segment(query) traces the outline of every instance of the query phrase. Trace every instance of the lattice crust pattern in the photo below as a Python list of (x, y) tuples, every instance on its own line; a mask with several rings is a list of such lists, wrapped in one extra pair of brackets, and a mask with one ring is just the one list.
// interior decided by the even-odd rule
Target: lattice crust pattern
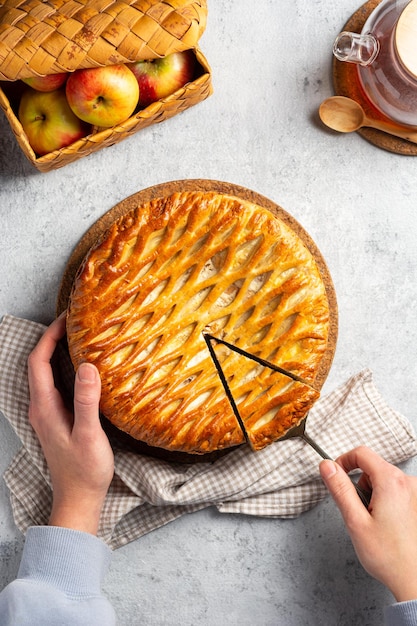
[(194, 48), (205, 28), (207, 15), (206, 0), (5, 0), (0, 7), (0, 80), (15, 80), (37, 75), (43, 75), (71, 71), (82, 68), (132, 62), (141, 59), (152, 59), (168, 55), (172, 52)]
[(70, 298), (67, 326), (70, 355), (75, 367), (85, 360), (95, 363), (100, 371), (103, 383), (101, 411), (115, 426), (151, 446), (200, 454), (241, 444), (246, 440), (228, 402), (202, 333), (208, 332), (291, 371), (305, 380), (307, 384), (296, 382), (218, 345), (215, 350), (250, 436), (251, 445), (257, 450), (276, 439), (301, 420), (320, 393), (314, 389), (314, 380), (321, 359), (326, 349), (329, 325), (329, 308), (324, 285), (314, 259), (299, 237), (282, 221), (266, 209), (239, 198), (208, 192), (185, 192), (158, 199), (137, 208), (116, 222), (87, 256), (76, 277)]

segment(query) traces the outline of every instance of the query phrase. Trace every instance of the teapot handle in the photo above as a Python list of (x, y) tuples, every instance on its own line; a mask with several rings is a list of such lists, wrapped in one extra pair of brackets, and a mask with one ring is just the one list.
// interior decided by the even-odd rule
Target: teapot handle
[(377, 39), (371, 34), (362, 35), (357, 33), (343, 31), (337, 36), (333, 46), (333, 55), (340, 61), (344, 61), (366, 66), (371, 65), (375, 59), (379, 51), (380, 45)]

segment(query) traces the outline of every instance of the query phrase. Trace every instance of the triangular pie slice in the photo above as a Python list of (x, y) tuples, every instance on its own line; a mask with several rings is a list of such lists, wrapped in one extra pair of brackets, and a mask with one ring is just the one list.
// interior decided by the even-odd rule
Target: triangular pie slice
[[(320, 395), (318, 391), (299, 377), (274, 364), (261, 359), (254, 355), (225, 341), (217, 339), (209, 334), (205, 334), (206, 343), (232, 409), (248, 442), (253, 450), (257, 451), (282, 437), (292, 428), (298, 425)], [(226, 377), (220, 362), (221, 357), (216, 353), (216, 344), (220, 344), (239, 355), (241, 359), (246, 359), (257, 364), (253, 369), (248, 381), (240, 379), (241, 392), (239, 397), (234, 397), (231, 388), (232, 380), (238, 376), (240, 368), (236, 368), (237, 374), (232, 374), (230, 381)], [(258, 388), (252, 383), (255, 378), (258, 382)], [(246, 382), (249, 382), (249, 393), (246, 392)]]
[[(296, 233), (267, 209), (240, 198), (213, 192), (184, 192), (156, 199), (134, 209), (116, 221), (88, 253), (75, 279), (69, 301), (67, 328), (69, 350), (75, 369), (84, 361), (94, 362), (99, 369), (102, 381), (101, 411), (116, 427), (151, 446), (201, 455), (245, 443), (245, 437), (227, 398), (204, 339), (204, 332), (220, 337), (292, 372), (313, 386), (322, 359), (326, 352), (329, 330), (329, 306), (323, 281), (313, 256)], [(242, 365), (235, 353), (225, 354), (222, 364), (234, 396), (241, 399), (246, 427), (252, 434), (254, 448), (273, 440), (313, 403), (317, 393), (274, 372), (260, 374), (252, 361)]]

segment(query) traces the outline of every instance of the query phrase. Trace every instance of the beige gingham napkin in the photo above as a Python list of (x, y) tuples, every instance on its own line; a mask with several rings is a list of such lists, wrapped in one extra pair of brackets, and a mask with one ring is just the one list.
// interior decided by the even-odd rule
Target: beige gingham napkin
[[(115, 475), (104, 506), (99, 535), (113, 550), (187, 513), (211, 506), (224, 513), (238, 513), (265, 517), (288, 518), (294, 517), (316, 505), (327, 493), (319, 475), (319, 455), (299, 438), (275, 443), (255, 454), (244, 445), (212, 463), (183, 464), (173, 463), (119, 449), (115, 454)], [(48, 470), (38, 441), (28, 422), (27, 416), (29, 399), (27, 377), (27, 356), (46, 329), (40, 324), (6, 315), (0, 325), (0, 409), (24, 444), (3, 476), (9, 489), (15, 522), (23, 533), (29, 525), (47, 524), (51, 503), (51, 492)], [(391, 463), (401, 463), (417, 453), (416, 440), (412, 427), (407, 420), (389, 407), (374, 386), (371, 371), (365, 369), (350, 379), (339, 388), (317, 402), (307, 418), (307, 432), (332, 458), (360, 444), (367, 444)]]

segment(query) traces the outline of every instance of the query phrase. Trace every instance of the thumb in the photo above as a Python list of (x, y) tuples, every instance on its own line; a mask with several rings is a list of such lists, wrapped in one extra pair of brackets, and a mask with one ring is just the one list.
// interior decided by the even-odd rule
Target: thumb
[(99, 419), (99, 406), (101, 390), (101, 383), (99, 373), (96, 367), (90, 363), (82, 363), (78, 368), (75, 379), (74, 398), (74, 426), (77, 430), (93, 428), (100, 424)]
[(320, 473), (323, 480), (341, 513), (346, 524), (349, 526), (351, 522), (361, 516), (368, 517), (369, 514), (363, 506), (357, 494), (354, 486), (347, 473), (336, 462), (329, 460), (325, 460), (320, 463)]

